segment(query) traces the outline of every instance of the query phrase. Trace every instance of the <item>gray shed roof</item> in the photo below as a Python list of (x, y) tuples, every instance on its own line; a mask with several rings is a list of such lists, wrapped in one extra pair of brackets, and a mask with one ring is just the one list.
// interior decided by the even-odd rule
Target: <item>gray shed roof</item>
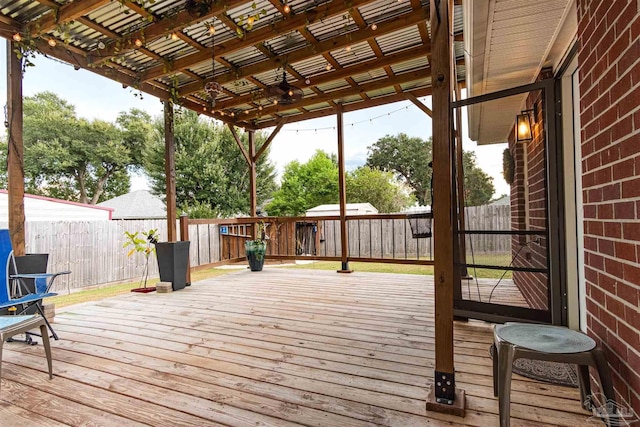
[(110, 207), (114, 209), (112, 219), (153, 219), (166, 218), (166, 207), (164, 201), (159, 197), (152, 195), (148, 190), (137, 190), (111, 199), (98, 204), (98, 206)]

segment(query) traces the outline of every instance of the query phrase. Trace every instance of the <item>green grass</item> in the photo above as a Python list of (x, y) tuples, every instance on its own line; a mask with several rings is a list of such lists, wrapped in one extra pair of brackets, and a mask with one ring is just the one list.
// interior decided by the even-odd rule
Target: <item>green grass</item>
[[(405, 264), (371, 263), (367, 262), (349, 262), (349, 268), (355, 271), (382, 273), (433, 275), (433, 266), (428, 266)], [(483, 255), (475, 257), (475, 264), (488, 265), (498, 265), (505, 266), (509, 264), (511, 260), (510, 255)], [(314, 263), (291, 266), (286, 268), (310, 269), (325, 270), (338, 270), (342, 267), (340, 262), (319, 261)], [(482, 278), (499, 279), (505, 270), (481, 269), (474, 269), (470, 266), (469, 274), (475, 277)], [(509, 279), (512, 278), (512, 272), (508, 271), (503, 278)], [(472, 261), (470, 258), (466, 261), (471, 265)]]
[[(136, 280), (122, 284), (113, 285), (109, 285), (102, 287), (74, 292), (67, 295), (60, 295), (47, 299), (48, 304), (50, 302), (54, 303), (57, 308), (86, 302), (95, 301), (123, 294), (129, 293), (131, 289), (140, 287), (140, 281)], [(192, 283), (201, 280), (226, 274), (235, 271), (227, 269), (212, 268), (192, 273), (191, 277)], [(156, 278), (148, 280), (147, 285), (152, 287), (160, 280)]]

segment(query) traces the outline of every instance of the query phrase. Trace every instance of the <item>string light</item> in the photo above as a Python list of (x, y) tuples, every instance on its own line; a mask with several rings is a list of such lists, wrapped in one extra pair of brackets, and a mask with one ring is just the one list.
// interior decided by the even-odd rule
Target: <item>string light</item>
[(176, 41), (180, 38), (179, 37), (178, 34), (174, 32), (174, 33), (171, 34), (171, 40)]
[(306, 79), (305, 80), (305, 84), (310, 85), (311, 83), (310, 79), (308, 78)]
[[(350, 126), (353, 127), (356, 125), (364, 123), (373, 123), (373, 121), (384, 117), (387, 117), (398, 112), (403, 111), (409, 109), (410, 106), (406, 106), (397, 109), (377, 116), (354, 122), (345, 124), (344, 127)], [(336, 129), (335, 125), (330, 127), (319, 128), (295, 129), (283, 129), (283, 131), (288, 131), (290, 132), (295, 131), (296, 133), (303, 132), (308, 132), (313, 131), (316, 133), (319, 131), (330, 130), (334, 130)], [(427, 100), (425, 98), (423, 101)]]
[(104, 49), (106, 47), (104, 43), (104, 42), (101, 41), (97, 43), (99, 44), (97, 45), (98, 49)]
[(330, 63), (327, 63), (326, 67), (325, 67), (327, 71), (330, 71), (331, 69), (332, 68)]
[(372, 23), (374, 24), (371, 24), (371, 28), (373, 31), (377, 30), (378, 27), (376, 23)]
[(291, 10), (290, 6), (286, 3), (285, 2), (283, 9), (284, 12), (288, 14)]
[(134, 44), (138, 47), (142, 47), (143, 43), (141, 39), (137, 38), (139, 39), (135, 39)]
[(17, 42), (21, 42), (23, 39), (20, 33), (15, 33), (12, 38), (13, 38), (13, 40)]
[(261, 111), (262, 111), (263, 108), (262, 105), (259, 105), (258, 110)]
[(278, 100), (276, 99), (274, 99), (273, 102), (274, 105), (277, 105), (278, 104)]
[(250, 26), (252, 26), (255, 20), (253, 16), (251, 16), (247, 18), (247, 24)]
[(55, 47), (57, 45), (57, 41), (55, 39), (51, 38), (48, 41), (48, 45), (52, 47)]
[(208, 30), (211, 35), (214, 35), (215, 33), (215, 27), (212, 23), (212, 25), (208, 27), (210, 28)]
[(345, 51), (348, 52), (352, 51), (351, 50), (351, 46), (349, 45), (345, 47)]

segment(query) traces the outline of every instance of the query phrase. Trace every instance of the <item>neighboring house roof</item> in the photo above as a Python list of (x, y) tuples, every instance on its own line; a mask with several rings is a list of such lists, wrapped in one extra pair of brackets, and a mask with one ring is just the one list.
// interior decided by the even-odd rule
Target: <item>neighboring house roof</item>
[[(346, 203), (346, 209), (347, 215), (356, 215), (377, 214), (378, 210), (374, 206), (369, 203)], [(317, 206), (306, 211), (306, 216), (338, 215), (340, 212), (340, 204), (326, 204)]]
[(152, 194), (146, 190), (137, 190), (111, 199), (98, 204), (100, 206), (109, 207), (114, 209), (113, 215), (113, 219), (155, 219), (166, 218), (166, 207), (164, 201), (160, 198)]
[(509, 195), (506, 195), (488, 204), (492, 206), (510, 205), (511, 201), (511, 199)]
[[(25, 194), (24, 199), (25, 221), (70, 221), (107, 220), (111, 219), (113, 209), (94, 205), (80, 203), (64, 200), (29, 194)], [(8, 222), (8, 194), (7, 190), (0, 190), (0, 222)]]

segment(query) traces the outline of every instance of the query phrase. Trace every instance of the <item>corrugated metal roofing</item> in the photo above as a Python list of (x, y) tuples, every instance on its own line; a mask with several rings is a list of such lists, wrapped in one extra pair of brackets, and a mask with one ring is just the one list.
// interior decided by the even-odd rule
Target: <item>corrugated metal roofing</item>
[[(314, 102), (314, 98), (331, 92), (352, 89), (353, 94), (345, 97), (348, 102), (366, 104), (360, 95), (358, 86), (390, 78), (382, 67), (365, 69), (359, 64), (376, 59), (376, 52), (367, 41), (349, 43), (350, 37), (360, 30), (375, 31), (371, 26), (374, 22), (380, 29), (374, 40), (384, 56), (404, 51), (402, 63), (388, 62), (389, 69), (396, 74), (428, 69), (427, 53), (415, 57), (410, 49), (424, 44), (416, 23), (386, 34), (383, 26), (402, 22), (403, 16), (416, 16), (410, 1), (384, 0), (365, 0), (358, 6), (327, 0), (288, 0), (292, 12), (284, 14), (268, 0), (231, 1), (231, 7), (221, 8), (219, 17), (190, 17), (185, 11), (186, 0), (146, 0), (138, 14), (139, 6), (130, 9), (125, 2), (111, 1), (93, 10), (87, 10), (82, 17), (50, 29), (43, 37), (54, 37), (59, 40), (61, 56), (72, 62), (61, 43), (66, 43), (74, 49), (74, 58), (82, 58), (82, 50), (98, 72), (103, 61), (111, 68), (110, 75), (130, 86), (143, 82), (145, 76), (152, 78), (149, 82), (165, 91), (177, 85), (186, 105), (201, 112), (208, 102), (203, 87), (213, 74), (210, 50), (215, 38), (217, 60), (214, 73), (227, 91), (216, 98), (229, 106), (225, 119), (232, 110), (237, 113), (237, 121), (248, 110), (247, 118), (260, 123), (281, 116), (330, 108), (327, 102)], [(258, 105), (268, 105), (261, 99), (262, 85), (278, 84), (283, 72), (273, 65), (272, 58), (280, 58), (280, 67), (287, 64), (287, 82), (303, 87), (304, 97), (302, 101), (276, 116), (259, 116)], [(52, 9), (36, 0), (0, 1), (0, 13), (22, 24), (28, 23), (52, 13)], [(453, 32), (462, 33), (462, 5), (455, 7)], [(370, 92), (368, 96), (377, 98), (395, 94), (395, 89), (390, 86)], [(420, 83), (410, 82), (399, 86), (407, 90), (426, 87), (430, 79), (423, 79)], [(133, 47), (133, 34), (141, 29), (142, 48)], [(336, 48), (324, 52), (316, 49), (330, 39)], [(463, 43), (455, 42), (454, 49), (456, 57), (463, 58)], [(61, 9), (75, 3), (82, 4), (80, 0), (58, 0)], [(464, 79), (465, 67), (458, 67), (459, 79)], [(314, 8), (327, 6), (320, 15), (315, 15)], [(256, 14), (258, 18), (250, 25), (246, 18)], [(172, 30), (181, 33), (178, 39), (171, 38)], [(356, 82), (355, 88), (346, 81), (349, 76)], [(208, 28), (215, 25), (215, 37), (211, 36)], [(495, 34), (508, 30), (496, 25)], [(365, 23), (351, 16), (357, 11)], [(423, 9), (428, 7), (428, 0), (420, 0)], [(240, 34), (236, 32), (236, 25), (244, 29)], [(57, 56), (55, 48), (48, 56)], [(251, 69), (252, 76), (246, 75), (246, 69)], [(275, 28), (288, 28), (279, 33)]]

